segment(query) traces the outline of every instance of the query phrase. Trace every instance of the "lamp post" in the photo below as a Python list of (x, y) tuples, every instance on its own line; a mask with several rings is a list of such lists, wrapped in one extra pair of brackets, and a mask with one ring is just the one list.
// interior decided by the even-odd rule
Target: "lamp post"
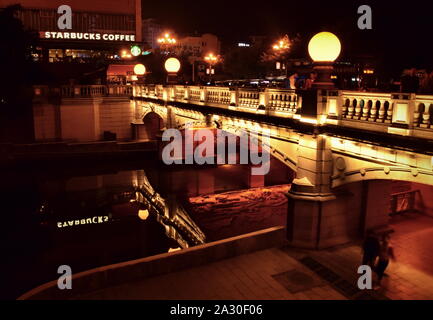
[[(278, 41), (273, 45), (272, 49), (279, 54), (281, 54), (289, 50), (291, 46), (290, 41), (288, 35), (286, 35)], [(286, 62), (281, 61), (277, 61), (276, 64), (276, 69), (278, 70), (285, 69), (285, 74), (287, 78), (288, 72)]]
[(165, 53), (168, 54), (168, 51), (167, 51), (169, 47), (176, 44), (177, 41), (176, 40), (173, 36), (172, 38), (169, 33), (165, 33), (163, 37), (158, 38), (157, 41), (160, 45), (161, 49), (166, 51)]
[(167, 84), (173, 84), (177, 83), (177, 73), (180, 69), (181, 65), (178, 59), (171, 57), (166, 60), (164, 65), (167, 72)]
[(208, 55), (204, 57), (204, 60), (208, 62), (209, 66), (208, 70), (209, 78), (209, 82), (211, 82), (212, 76), (214, 73), (213, 65), (215, 65), (218, 61), (218, 57), (213, 54), (214, 53), (209, 53)]
[(337, 36), (329, 32), (320, 32), (312, 37), (308, 45), (308, 51), (310, 56), (314, 63), (313, 68), (317, 74), (317, 78), (313, 84), (313, 88), (320, 89), (330, 89), (334, 88), (334, 84), (331, 79), (331, 74), (333, 70), (333, 64), (340, 54), (341, 50), (341, 44)]
[(144, 76), (146, 72), (146, 69), (144, 65), (142, 64), (136, 64), (134, 67), (134, 72), (137, 77), (137, 83), (140, 84), (144, 83)]

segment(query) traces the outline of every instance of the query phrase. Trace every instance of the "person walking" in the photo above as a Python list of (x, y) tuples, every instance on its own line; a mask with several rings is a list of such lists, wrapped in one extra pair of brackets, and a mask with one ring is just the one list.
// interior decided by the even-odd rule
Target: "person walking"
[(380, 246), (377, 265), (376, 264), (375, 270), (378, 277), (377, 282), (377, 286), (376, 284), (375, 289), (379, 289), (381, 286), (381, 281), (389, 264), (390, 259), (396, 260), (395, 259), (395, 257), (393, 248), (390, 243), (390, 238), (388, 234), (383, 234)]
[(370, 266), (373, 269), (377, 258), (379, 254), (380, 247), (380, 243), (379, 240), (372, 230), (368, 230), (362, 246), (363, 253), (362, 264)]
[(296, 89), (296, 81), (298, 77), (298, 73), (296, 72), (294, 73), (288, 78), (289, 80), (289, 88), (292, 89)]
[(310, 73), (310, 77), (305, 81), (305, 85), (304, 89), (308, 90), (312, 89), (314, 81), (316, 80), (316, 75), (317, 77), (316, 73), (312, 72)]

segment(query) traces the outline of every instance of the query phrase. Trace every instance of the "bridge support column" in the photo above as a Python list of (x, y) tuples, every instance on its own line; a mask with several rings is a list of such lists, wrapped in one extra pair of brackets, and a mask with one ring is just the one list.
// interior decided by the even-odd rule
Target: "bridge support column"
[(288, 194), (288, 206), (287, 233), (288, 239), (293, 246), (318, 249), (335, 245), (342, 243), (347, 242), (347, 236), (341, 222), (347, 209), (347, 198), (342, 195), (333, 194), (330, 187), (332, 170), (332, 154), (329, 143), (329, 137), (322, 135), (304, 135), (300, 137), (298, 150), (297, 175)]

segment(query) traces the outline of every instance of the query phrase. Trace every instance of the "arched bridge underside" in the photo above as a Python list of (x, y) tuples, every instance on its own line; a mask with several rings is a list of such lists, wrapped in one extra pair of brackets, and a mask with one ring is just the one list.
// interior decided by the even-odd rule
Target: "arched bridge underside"
[(136, 118), (135, 125), (144, 125), (142, 119), (152, 111), (162, 118), (163, 128), (205, 127), (216, 127), (235, 134), (242, 130), (256, 133), (266, 129), (270, 134), (270, 149), (272, 155), (296, 172), (288, 197), (287, 237), (293, 246), (312, 248), (324, 248), (344, 243), (358, 238), (368, 229), (375, 229), (387, 226), (391, 192), (393, 180), (404, 180), (433, 186), (433, 175), (432, 164), (433, 146), (430, 140), (381, 132), (373, 132), (359, 128), (342, 128), (336, 125), (322, 124), (312, 121), (302, 121), (293, 117), (280, 117), (270, 114), (245, 112), (231, 108), (223, 108), (141, 97), (135, 99)]
[(270, 143), (269, 148), (272, 155), (297, 173), (297, 179), (307, 178), (311, 184), (326, 184), (326, 178), (331, 189), (349, 183), (367, 180), (401, 180), (433, 185), (432, 153), (429, 149), (423, 150), (415, 142), (412, 149), (407, 146), (407, 142), (401, 145), (396, 141), (395, 145), (390, 144), (389, 139), (376, 139), (370, 142), (362, 139), (363, 133), (345, 135), (333, 130), (326, 133), (326, 129), (318, 130), (307, 125), (295, 125), (290, 119), (276, 120), (264, 115), (251, 115), (241, 112), (225, 112), (219, 109), (177, 104), (168, 104), (146, 101), (136, 101), (136, 124), (150, 113), (157, 113), (162, 120), (164, 128), (207, 127), (216, 127), (234, 134), (244, 131), (256, 134), (265, 130), (270, 133)]

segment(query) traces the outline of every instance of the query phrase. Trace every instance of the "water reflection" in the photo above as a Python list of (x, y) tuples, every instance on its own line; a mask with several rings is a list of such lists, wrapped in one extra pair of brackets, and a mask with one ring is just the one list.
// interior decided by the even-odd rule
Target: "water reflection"
[[(2, 206), (2, 216), (0, 249), (3, 255), (0, 266), (0, 298), (13, 298), (43, 283), (58, 278), (57, 267), (64, 264), (70, 265), (74, 273), (105, 265), (126, 261), (185, 248), (216, 239), (217, 235), (226, 237), (248, 232), (252, 229), (244, 225), (243, 220), (236, 218), (239, 223), (222, 231), (218, 228), (210, 227), (208, 218), (202, 219), (191, 211), (190, 198), (248, 188), (259, 185), (272, 185), (287, 180), (290, 174), (276, 164), (270, 168), (278, 168), (265, 177), (252, 179), (248, 166), (204, 167), (167, 167), (150, 161), (144, 162), (102, 164), (98, 166), (66, 166), (62, 164), (52, 168), (21, 168), (14, 171), (0, 172), (0, 195)], [(262, 226), (255, 223), (254, 229)]]
[(134, 181), (135, 193), (135, 199), (130, 200), (139, 204), (138, 210), (144, 215), (142, 219), (146, 220), (149, 215), (155, 215), (157, 221), (164, 227), (166, 235), (177, 242), (181, 248), (188, 248), (192, 244), (196, 245), (204, 243), (206, 238), (204, 234), (191, 218), (182, 206), (178, 202), (175, 198), (171, 197), (169, 201), (163, 199), (153, 188), (142, 170), (140, 171), (136, 171), (136, 181)]

